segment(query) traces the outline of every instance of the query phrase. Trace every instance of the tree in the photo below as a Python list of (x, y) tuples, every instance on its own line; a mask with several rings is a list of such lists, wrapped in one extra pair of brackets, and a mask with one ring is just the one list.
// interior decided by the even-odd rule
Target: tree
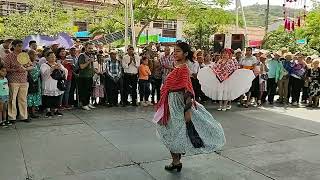
[(187, 40), (195, 44), (198, 48), (202, 49), (204, 44), (207, 50), (208, 49), (210, 44), (209, 39), (210, 41), (210, 36), (217, 32), (221, 26), (233, 23), (235, 22), (234, 15), (219, 8), (208, 8), (201, 6), (195, 6), (189, 12), (186, 18), (186, 24), (184, 30)]
[(318, 5), (313, 11), (309, 12), (306, 19), (306, 23), (305, 25), (300, 32), (301, 36), (307, 38), (308, 42), (308, 43), (312, 48), (317, 50), (320, 51), (320, 26), (319, 22), (320, 18), (320, 8)]
[[(189, 1), (183, 0), (165, 0), (167, 1), (159, 0), (134, 0), (134, 17), (135, 23), (143, 22), (143, 25), (136, 37), (138, 40), (145, 28), (149, 26), (152, 21), (161, 20), (174, 20), (183, 18), (190, 15), (192, 10), (194, 12), (196, 7), (205, 7), (209, 6), (208, 4), (204, 4), (202, 1), (198, 0)], [(106, 11), (108, 12), (107, 18), (104, 18), (99, 25), (93, 25), (90, 27), (90, 31), (92, 34), (107, 33), (113, 32), (115, 30), (119, 30), (124, 29), (124, 0), (118, 0), (120, 6), (114, 6), (115, 10), (110, 13), (110, 11)], [(214, 5), (223, 6), (230, 2), (227, 0), (211, 0), (207, 1), (210, 5)], [(218, 12), (222, 12), (221, 10)]]
[[(290, 51), (294, 52), (299, 51), (306, 53), (310, 55), (314, 54), (318, 54), (320, 50), (320, 26), (319, 22), (320, 16), (320, 7), (315, 5), (315, 9), (308, 13), (305, 24), (301, 28), (297, 28), (294, 32), (289, 32), (285, 31), (283, 27), (280, 27), (277, 31), (269, 32), (265, 38), (263, 44), (263, 48), (273, 50), (278, 50), (283, 47), (287, 47)], [(295, 42), (300, 39), (307, 39), (307, 45), (300, 45)]]
[(29, 12), (21, 13), (15, 13), (10, 15), (4, 19), (4, 34), (8, 36), (19, 38), (23, 38), (29, 35), (41, 34), (44, 35), (55, 35), (61, 32), (71, 32), (71, 13), (63, 9), (59, 3), (53, 2), (50, 0), (29, 0), (27, 4), (32, 8)]
[(302, 52), (308, 55), (319, 54), (316, 50), (311, 47), (310, 44), (303, 45), (296, 43), (296, 41), (303, 38), (302, 33), (301, 33), (303, 29), (301, 28), (293, 32), (288, 32), (282, 27), (279, 28), (279, 29), (275, 31), (269, 32), (263, 41), (263, 48), (272, 51), (277, 51), (284, 47), (288, 48), (290, 52)]

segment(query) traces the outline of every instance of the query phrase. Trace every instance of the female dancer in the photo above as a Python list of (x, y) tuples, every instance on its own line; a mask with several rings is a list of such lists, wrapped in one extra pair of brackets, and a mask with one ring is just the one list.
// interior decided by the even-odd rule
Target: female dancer
[(201, 87), (203, 92), (209, 97), (213, 100), (219, 100), (220, 104), (219, 111), (226, 111), (227, 109), (231, 109), (231, 106), (228, 107), (228, 102), (233, 100), (239, 97), (245, 93), (249, 91), (250, 87), (251, 87), (252, 81), (255, 77), (251, 70), (242, 69), (238, 69), (238, 62), (234, 59), (232, 59), (232, 49), (224, 49), (222, 52), (221, 58), (216, 62), (212, 68), (208, 67), (200, 69), (198, 76)]
[[(181, 159), (181, 155), (186, 153), (189, 154), (210, 153), (222, 147), (225, 143), (225, 138), (223, 128), (202, 105), (194, 101), (194, 92), (189, 74), (188, 64), (192, 63), (192, 54), (189, 44), (180, 41), (176, 46), (174, 52), (174, 56), (176, 68), (169, 74), (162, 87), (161, 92), (161, 97), (157, 107), (157, 111), (154, 117), (154, 121), (158, 124), (157, 129), (162, 141), (170, 151), (173, 162), (164, 168), (168, 171), (172, 171), (176, 169), (180, 173), (182, 166)], [(187, 130), (190, 124), (194, 124), (194, 128), (202, 142), (201, 146), (196, 146)]]

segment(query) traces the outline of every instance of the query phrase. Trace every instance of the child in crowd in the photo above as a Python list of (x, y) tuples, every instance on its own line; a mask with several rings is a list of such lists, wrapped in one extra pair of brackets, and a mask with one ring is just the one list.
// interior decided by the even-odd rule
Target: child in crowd
[(149, 60), (148, 57), (143, 57), (142, 59), (142, 63), (139, 68), (139, 87), (140, 101), (142, 106), (154, 105), (149, 101), (150, 91), (150, 86), (149, 77), (151, 74), (151, 72), (148, 65)]
[(93, 64), (95, 73), (93, 77), (93, 91), (92, 95), (93, 99), (93, 104), (98, 104), (98, 97), (99, 99), (99, 104), (101, 105), (105, 103), (105, 99), (104, 101), (105, 95), (105, 89), (104, 85), (105, 79), (106, 65), (105, 60), (102, 54), (98, 54), (97, 57), (97, 62), (96, 60)]
[(0, 125), (4, 128), (5, 128), (12, 124), (7, 120), (7, 108), (9, 97), (9, 92), (8, 81), (5, 76), (6, 76), (7, 72), (6, 69), (2, 63), (0, 63)]
[(265, 96), (263, 95), (267, 93), (267, 89), (268, 69), (266, 65), (266, 62), (267, 58), (264, 54), (260, 56), (260, 66), (259, 83), (259, 87), (260, 93), (258, 101), (258, 105), (261, 105), (265, 103), (266, 101), (267, 100), (262, 98)]

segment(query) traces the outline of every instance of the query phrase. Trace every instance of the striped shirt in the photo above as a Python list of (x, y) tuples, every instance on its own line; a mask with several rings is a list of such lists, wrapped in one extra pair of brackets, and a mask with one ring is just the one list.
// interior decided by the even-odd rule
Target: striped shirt
[(161, 55), (160, 61), (161, 67), (162, 65), (163, 73), (163, 78), (166, 78), (168, 75), (172, 70), (173, 69), (169, 69), (174, 67), (174, 60), (172, 55), (167, 55), (169, 56), (164, 55), (162, 57)]

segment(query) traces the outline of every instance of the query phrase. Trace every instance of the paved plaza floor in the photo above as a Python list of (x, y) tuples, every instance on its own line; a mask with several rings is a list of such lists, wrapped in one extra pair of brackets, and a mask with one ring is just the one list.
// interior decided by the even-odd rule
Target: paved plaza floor
[(217, 112), (214, 105), (209, 104), (208, 109), (222, 125), (225, 131), (227, 143), (220, 153), (205, 154), (183, 157), (183, 169), (180, 174), (166, 172), (163, 167), (171, 162), (169, 153), (156, 135), (155, 126), (151, 121), (153, 116), (153, 107), (100, 108), (89, 112), (80, 110), (66, 111), (64, 117), (60, 118), (34, 120), (32, 123), (17, 123), (14, 127), (7, 129), (0, 129), (0, 180), (136, 180), (320, 180), (320, 110), (310, 110), (303, 108), (270, 107), (247, 109), (235, 107), (230, 112)]

